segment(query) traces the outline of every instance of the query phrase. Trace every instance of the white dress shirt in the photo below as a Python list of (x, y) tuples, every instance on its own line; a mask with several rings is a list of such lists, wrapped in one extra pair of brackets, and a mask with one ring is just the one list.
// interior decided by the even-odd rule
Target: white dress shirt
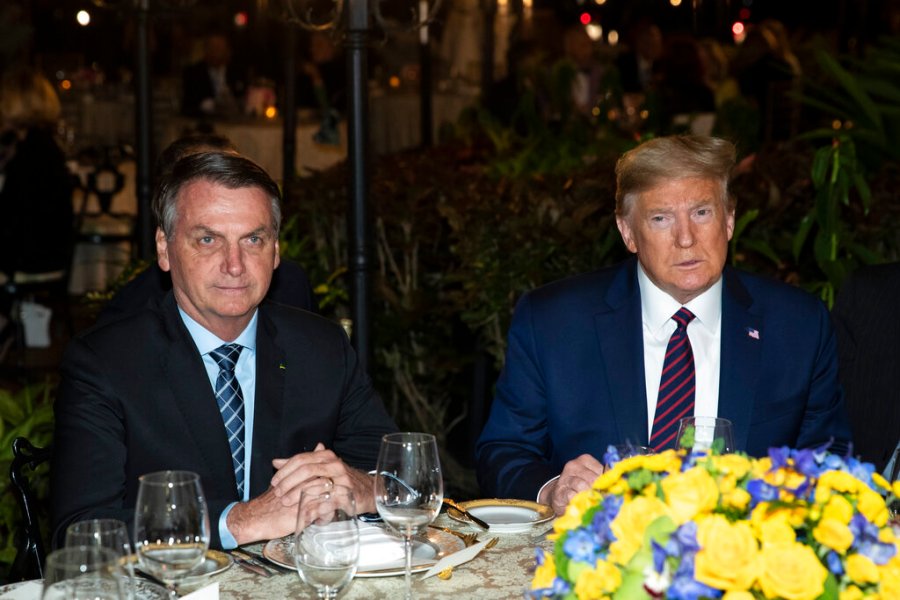
[[(717, 416), (721, 347), (721, 309), (722, 281), (721, 277), (714, 285), (685, 305), (695, 316), (686, 329), (695, 361), (695, 416)], [(648, 420), (648, 439), (651, 434), (664, 359), (669, 340), (678, 325), (672, 318), (682, 306), (679, 302), (657, 287), (638, 264), (638, 272), (642, 309), (644, 364)]]

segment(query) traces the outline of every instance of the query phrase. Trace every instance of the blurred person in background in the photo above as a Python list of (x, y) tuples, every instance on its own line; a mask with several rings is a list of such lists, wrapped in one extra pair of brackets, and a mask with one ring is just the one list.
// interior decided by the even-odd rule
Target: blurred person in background
[(647, 94), (655, 88), (659, 72), (659, 62), (664, 52), (663, 38), (660, 28), (655, 24), (645, 19), (635, 25), (632, 34), (631, 50), (624, 52), (617, 57), (616, 64), (619, 74), (623, 93), (638, 93)]
[(713, 93), (715, 105), (718, 108), (740, 96), (740, 89), (736, 80), (730, 74), (729, 59), (722, 45), (716, 40), (712, 38), (704, 38), (697, 43), (703, 68), (704, 82)]
[(182, 113), (186, 116), (194, 117), (213, 116), (227, 116), (239, 113), (240, 101), (246, 90), (246, 80), (231, 63), (232, 56), (230, 43), (226, 35), (219, 33), (210, 33), (205, 37), (203, 59), (185, 68), (182, 79)]
[(575, 109), (583, 115), (590, 116), (592, 110), (597, 104), (601, 91), (601, 84), (604, 73), (604, 68), (596, 59), (593, 40), (589, 36), (584, 26), (580, 24), (575, 24), (564, 31), (564, 57), (573, 64), (576, 70), (572, 85), (572, 98)]
[(704, 68), (698, 44), (692, 37), (685, 35), (677, 35), (667, 38), (665, 55), (661, 61), (659, 91), (661, 100), (660, 105), (664, 114), (664, 123), (668, 131), (678, 126), (677, 117), (682, 116), (687, 118), (686, 123), (690, 121), (690, 117), (699, 113), (711, 113), (715, 111), (715, 100), (712, 90), (706, 85)]
[[(67, 168), (65, 156), (54, 136), (61, 112), (60, 101), (50, 81), (38, 71), (28, 67), (19, 67), (6, 72), (0, 81), (0, 285), (7, 286), (31, 276), (62, 277), (68, 269), (71, 255), (73, 211), (72, 206), (73, 179)], [(8, 319), (11, 301), (4, 292), (0, 297), (0, 349), (10, 337)]]

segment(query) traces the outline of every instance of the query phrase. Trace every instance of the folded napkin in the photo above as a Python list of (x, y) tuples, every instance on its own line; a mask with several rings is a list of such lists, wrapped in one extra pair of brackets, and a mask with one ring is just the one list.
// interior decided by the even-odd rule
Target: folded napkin
[(28, 581), (16, 586), (11, 590), (1, 595), (0, 599), (7, 600), (37, 600), (41, 598), (43, 586), (42, 581), (38, 580), (36, 581)]
[(492, 539), (487, 539), (449, 555), (443, 558), (426, 572), (420, 579), (424, 579), (435, 575), (448, 568), (455, 567), (465, 563), (475, 558)]

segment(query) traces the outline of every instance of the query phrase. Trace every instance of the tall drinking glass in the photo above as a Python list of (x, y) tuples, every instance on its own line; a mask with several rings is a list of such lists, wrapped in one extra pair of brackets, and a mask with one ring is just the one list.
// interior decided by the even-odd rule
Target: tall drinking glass
[(727, 454), (735, 451), (734, 435), (731, 421), (725, 418), (696, 416), (681, 418), (675, 444), (676, 449), (685, 449), (691, 452), (706, 452), (714, 454)]
[(387, 524), (404, 538), (405, 562), (405, 598), (411, 600), (412, 537), (423, 532), (439, 513), (443, 497), (443, 484), (436, 440), (433, 435), (422, 433), (395, 433), (383, 436), (377, 463), (375, 481), (375, 501), (378, 513)]
[(165, 582), (171, 595), (175, 594), (176, 584), (203, 561), (209, 545), (210, 527), (207, 505), (198, 474), (186, 471), (162, 471), (144, 475), (139, 478), (139, 488), (135, 513), (134, 536), (136, 551), (141, 568)]
[(302, 492), (299, 503), (293, 556), (300, 578), (315, 589), (319, 599), (333, 599), (351, 580), (356, 570), (359, 554), (359, 536), (354, 495), (350, 489), (339, 485), (315, 486)]
[(44, 571), (44, 581), (42, 600), (123, 600), (127, 598), (122, 574), (119, 567), (117, 555), (111, 550), (94, 546), (72, 546), (59, 549), (47, 555)]
[(113, 552), (122, 575), (125, 579), (125, 585), (126, 597), (130, 600), (135, 597), (133, 564), (131, 559), (132, 549), (125, 523), (115, 519), (95, 519), (73, 523), (66, 529), (65, 547), (72, 547), (82, 546), (104, 548)]

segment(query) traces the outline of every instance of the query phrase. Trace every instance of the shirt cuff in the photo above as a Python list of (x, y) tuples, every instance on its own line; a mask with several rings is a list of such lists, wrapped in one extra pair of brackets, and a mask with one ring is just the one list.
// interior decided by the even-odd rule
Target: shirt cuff
[(227, 517), (230, 511), (238, 502), (232, 502), (221, 513), (218, 524), (219, 534), (223, 550), (228, 550), (236, 548), (238, 545), (236, 540), (227, 527)]
[(557, 481), (561, 477), (558, 475), (549, 480), (544, 484), (541, 487), (538, 492), (536, 499), (537, 502), (540, 502), (540, 498), (545, 488), (549, 485)]

